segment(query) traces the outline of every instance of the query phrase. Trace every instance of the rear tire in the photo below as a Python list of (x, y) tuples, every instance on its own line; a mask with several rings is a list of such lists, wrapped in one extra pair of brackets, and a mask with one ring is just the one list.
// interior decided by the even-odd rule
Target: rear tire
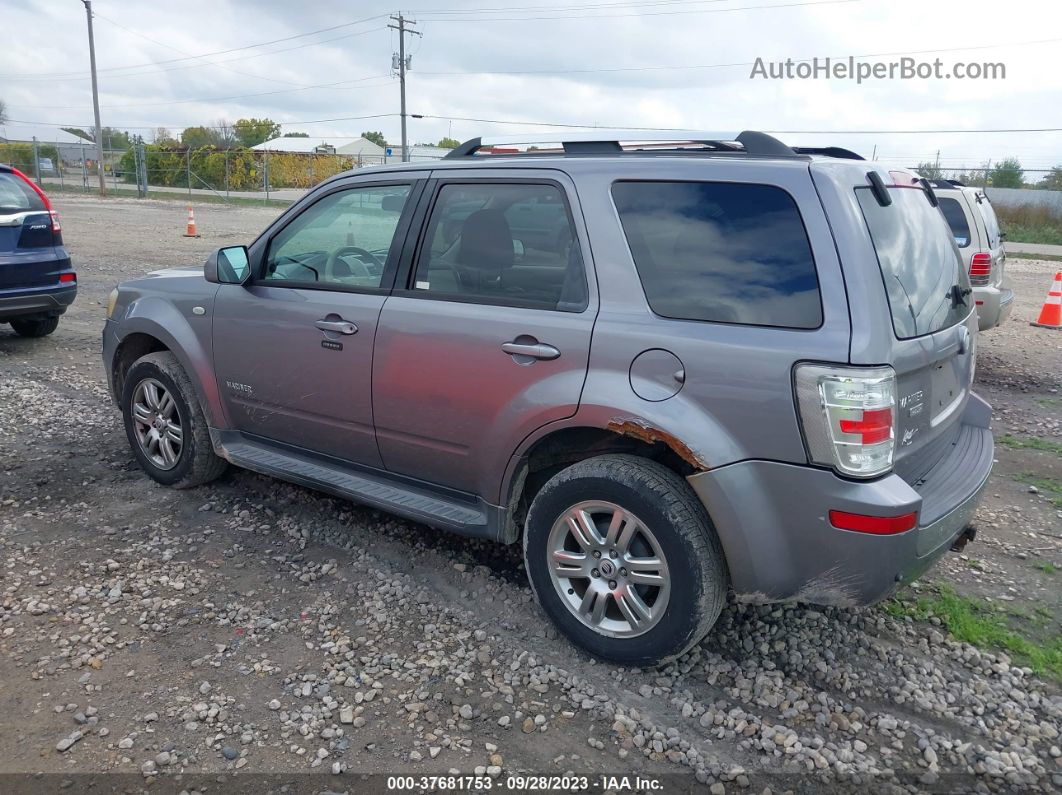
[(558, 473), (541, 488), (530, 506), (524, 533), (524, 558), (532, 589), (542, 608), (570, 640), (594, 656), (622, 664), (646, 665), (661, 664), (681, 655), (704, 637), (718, 618), (727, 597), (728, 577), (723, 551), (705, 509), (687, 483), (660, 463), (630, 455), (607, 455), (581, 461)]
[(139, 464), (151, 478), (164, 485), (180, 488), (191, 488), (214, 480), (226, 470), (227, 462), (215, 454), (209, 436), (208, 424), (199, 404), (191, 381), (172, 353), (165, 351), (144, 355), (131, 366), (125, 378), (121, 400), (121, 405), (127, 437)]
[(46, 336), (54, 332), (58, 328), (59, 318), (57, 316), (52, 317), (25, 319), (17, 319), (9, 321), (14, 331), (20, 336), (31, 338), (37, 338)]

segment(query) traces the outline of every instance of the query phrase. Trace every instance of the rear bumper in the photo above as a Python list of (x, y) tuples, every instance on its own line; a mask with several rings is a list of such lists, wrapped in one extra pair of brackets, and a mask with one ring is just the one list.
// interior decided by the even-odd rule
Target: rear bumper
[(1014, 295), (1012, 290), (1006, 288), (991, 286), (974, 287), (974, 295), (978, 317), (979, 330), (984, 331), (1002, 324), (1009, 317), (1013, 304)]
[[(894, 473), (868, 483), (846, 480), (825, 469), (766, 461), (747, 461), (690, 476), (689, 482), (707, 508), (724, 547), (734, 590), (739, 600), (757, 602), (797, 601), (846, 606), (870, 604), (890, 596), (896, 589), (920, 576), (944, 553), (972, 519), (993, 464), (993, 438), (988, 426), (989, 406), (976, 395), (971, 395), (958, 436), (935, 466), (913, 486)], [(918, 511), (920, 524), (914, 529), (898, 535), (877, 536), (836, 529), (828, 520), (830, 509), (875, 516), (896, 516)]]
[(9, 289), (0, 288), (0, 322), (27, 316), (42, 315), (61, 315), (73, 302), (77, 294), (77, 285), (67, 286), (52, 285), (44, 287)]

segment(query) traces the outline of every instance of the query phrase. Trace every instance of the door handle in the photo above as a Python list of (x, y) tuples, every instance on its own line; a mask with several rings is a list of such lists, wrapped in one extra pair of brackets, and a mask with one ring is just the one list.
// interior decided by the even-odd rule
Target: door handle
[(524, 356), (542, 360), (552, 360), (557, 358), (561, 355), (558, 349), (550, 345), (542, 343), (527, 344), (514, 342), (506, 342), (501, 345), (501, 349), (506, 353), (515, 356)]
[(354, 323), (347, 321), (341, 321), (319, 320), (314, 323), (316, 327), (324, 331), (330, 331), (346, 335), (353, 335), (358, 331), (358, 327)]

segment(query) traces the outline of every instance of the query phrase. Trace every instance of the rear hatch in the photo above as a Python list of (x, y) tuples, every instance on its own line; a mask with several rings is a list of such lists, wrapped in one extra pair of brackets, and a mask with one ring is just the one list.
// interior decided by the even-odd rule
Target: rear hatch
[(870, 187), (856, 187), (856, 197), (873, 245), (888, 304), (890, 340), (883, 335), (873, 354), (879, 361), (853, 362), (859, 364), (880, 364), (883, 355), (896, 372), (896, 410), (894, 471), (914, 486), (951, 447), (959, 435), (961, 419), (972, 382), (975, 365), (976, 322), (969, 280), (951, 230), (928, 190), (915, 186), (885, 185), (890, 203), (885, 207)]
[(0, 290), (51, 285), (57, 282), (56, 267), (57, 253), (55, 247), (62, 244), (57, 225), (46, 201), (38, 191), (18, 174), (0, 170)]

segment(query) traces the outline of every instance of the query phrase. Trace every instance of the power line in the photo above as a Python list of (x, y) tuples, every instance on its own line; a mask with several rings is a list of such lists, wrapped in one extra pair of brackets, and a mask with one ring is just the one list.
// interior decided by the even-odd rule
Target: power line
[(738, 11), (785, 8), (861, 2), (865, 0), (807, 0), (803, 2), (795, 2), (769, 5), (736, 7), (717, 9), (692, 9), (612, 14), (608, 13), (579, 15), (553, 15), (510, 17), (485, 17), (479, 16), (457, 17), (422, 17), (422, 22), (447, 22), (484, 23), (510, 21), (570, 20), (633, 17), (724, 13)]
[[(684, 65), (656, 65), (636, 67), (619, 67), (524, 70), (477, 70), (457, 72), (428, 71), (419, 73), (426, 76), (451, 76), (481, 74), (517, 75), (602, 73), (625, 72), (692, 70), (754, 66), (755, 61)], [(852, 55), (807, 57), (799, 59), (786, 59), (764, 58), (764, 61), (790, 60), (794, 63), (810, 63), (817, 58), (821, 60), (828, 57), (834, 61), (847, 58), (859, 59), (933, 54), (1047, 44), (1062, 42), (1062, 38), (1051, 38), (1017, 42), (975, 45), (947, 48), (869, 53)]]
[[(281, 38), (232, 48), (179, 58), (129, 65), (103, 68), (98, 72), (114, 72), (145, 67), (154, 67), (167, 64), (199, 59), (267, 46), (330, 31), (352, 26), (387, 17), (387, 13), (373, 16)], [(57, 73), (33, 73), (0, 75), (0, 78), (11, 79), (64, 78), (84, 76), (84, 72), (71, 72)], [(317, 42), (311, 42), (289, 50), (329, 42), (337, 39), (329, 39)], [(277, 50), (283, 52), (288, 50)]]
[[(352, 90), (360, 88), (377, 88), (390, 83), (367, 86), (347, 86), (346, 84), (385, 78), (390, 81), (390, 74), (381, 74), (356, 79), (337, 82), (302, 86), (295, 88), (236, 95), (186, 99), (177, 99), (154, 103), (136, 103), (120, 105), (104, 105), (100, 107), (107, 109), (149, 107), (240, 99), (288, 93), (321, 88), (330, 88), (342, 90)], [(82, 109), (88, 106), (16, 105), (12, 107), (44, 109)]]
[[(132, 29), (95, 12), (95, 17), (104, 21), (109, 24), (158, 46), (168, 49), (190, 58), (198, 57), (183, 50), (152, 38), (136, 30)], [(240, 71), (227, 66), (222, 63), (206, 61), (206, 65), (211, 65), (239, 75), (267, 81), (285, 83), (289, 85), (300, 85), (274, 77), (269, 77)]]

